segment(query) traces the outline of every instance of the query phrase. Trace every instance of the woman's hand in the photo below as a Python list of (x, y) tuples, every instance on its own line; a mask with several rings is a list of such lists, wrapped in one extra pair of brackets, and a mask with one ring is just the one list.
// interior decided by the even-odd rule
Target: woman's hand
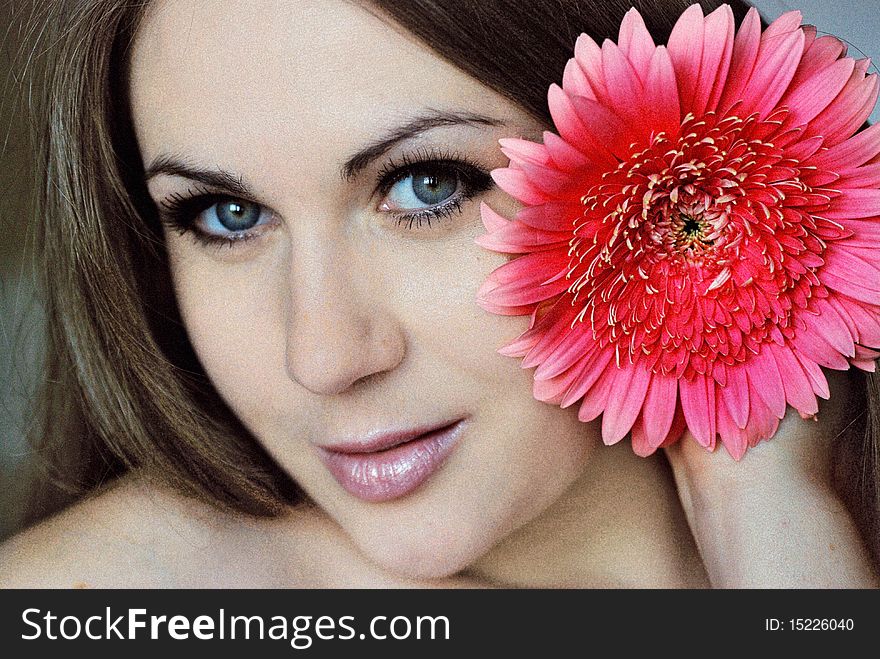
[(711, 581), (714, 587), (879, 587), (880, 583), (857, 527), (833, 485), (832, 448), (838, 434), (846, 431), (851, 390), (848, 373), (827, 373), (831, 390), (831, 400), (820, 402), (820, 412), (816, 419), (804, 419), (790, 408), (772, 439), (748, 450), (740, 462), (735, 462), (720, 444), (711, 453), (699, 446), (688, 431), (677, 443), (665, 449), (675, 477), (679, 495)]

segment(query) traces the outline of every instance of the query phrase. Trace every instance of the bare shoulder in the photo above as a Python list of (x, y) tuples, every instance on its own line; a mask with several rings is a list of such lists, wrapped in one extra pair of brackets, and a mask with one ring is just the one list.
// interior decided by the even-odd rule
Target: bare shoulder
[(489, 584), (463, 576), (432, 580), (420, 580), (392, 574), (365, 557), (344, 530), (320, 509), (306, 504), (289, 508), (285, 514), (274, 518), (256, 518), (223, 512), (214, 507), (129, 476), (113, 486), (0, 544), (0, 588), (197, 588), (201, 587), (256, 588), (289, 587), (312, 588), (360, 587), (366, 588), (485, 587)]
[(243, 585), (263, 586), (271, 584), (271, 570), (251, 568), (239, 559), (252, 553), (253, 546), (266, 543), (261, 536), (268, 532), (258, 520), (224, 513), (209, 505), (182, 496), (134, 477), (126, 477), (113, 485), (10, 539), (0, 546), (0, 587), (231, 587)]

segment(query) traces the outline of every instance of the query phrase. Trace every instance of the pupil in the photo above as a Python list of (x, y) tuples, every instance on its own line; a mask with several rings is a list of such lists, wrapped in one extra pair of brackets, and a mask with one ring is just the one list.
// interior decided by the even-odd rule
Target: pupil
[(223, 226), (230, 231), (239, 231), (246, 230), (253, 227), (259, 219), (260, 215), (260, 208), (258, 205), (239, 201), (228, 201), (217, 204), (217, 216)]

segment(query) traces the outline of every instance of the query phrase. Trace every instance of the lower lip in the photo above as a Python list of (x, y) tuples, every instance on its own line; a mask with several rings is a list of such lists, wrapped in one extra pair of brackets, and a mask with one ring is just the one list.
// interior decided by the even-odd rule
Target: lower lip
[(438, 470), (453, 450), (464, 428), (464, 419), (451, 425), (386, 450), (362, 453), (341, 453), (319, 448), (320, 457), (333, 476), (346, 491), (363, 500), (370, 502), (389, 501), (403, 496), (415, 490)]

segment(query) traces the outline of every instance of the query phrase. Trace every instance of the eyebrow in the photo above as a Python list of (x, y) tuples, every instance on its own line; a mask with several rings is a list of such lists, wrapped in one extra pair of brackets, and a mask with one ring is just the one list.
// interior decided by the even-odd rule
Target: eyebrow
[(213, 170), (196, 167), (182, 160), (169, 155), (163, 155), (156, 158), (145, 171), (145, 180), (149, 180), (154, 177), (160, 175), (180, 176), (199, 182), (213, 188), (223, 189), (233, 194), (248, 197), (253, 197), (252, 189), (245, 183), (243, 178), (219, 168)]
[[(348, 158), (341, 167), (341, 175), (343, 179), (350, 180), (372, 163), (402, 141), (413, 138), (433, 129), (460, 125), (502, 127), (503, 121), (475, 113), (430, 110), (392, 129)], [(161, 155), (151, 162), (145, 171), (144, 177), (147, 181), (158, 175), (180, 176), (216, 188), (223, 189), (233, 194), (253, 198), (253, 192), (241, 176), (237, 176), (218, 167), (212, 170), (194, 166), (183, 160), (170, 155)]]
[(433, 129), (457, 125), (490, 126), (494, 127), (504, 125), (502, 121), (483, 115), (466, 112), (457, 112), (431, 110), (416, 117), (393, 129), (377, 140), (369, 144), (351, 157), (343, 164), (341, 172), (344, 179), (351, 179), (364, 169), (372, 162), (383, 155), (401, 141), (412, 138)]

